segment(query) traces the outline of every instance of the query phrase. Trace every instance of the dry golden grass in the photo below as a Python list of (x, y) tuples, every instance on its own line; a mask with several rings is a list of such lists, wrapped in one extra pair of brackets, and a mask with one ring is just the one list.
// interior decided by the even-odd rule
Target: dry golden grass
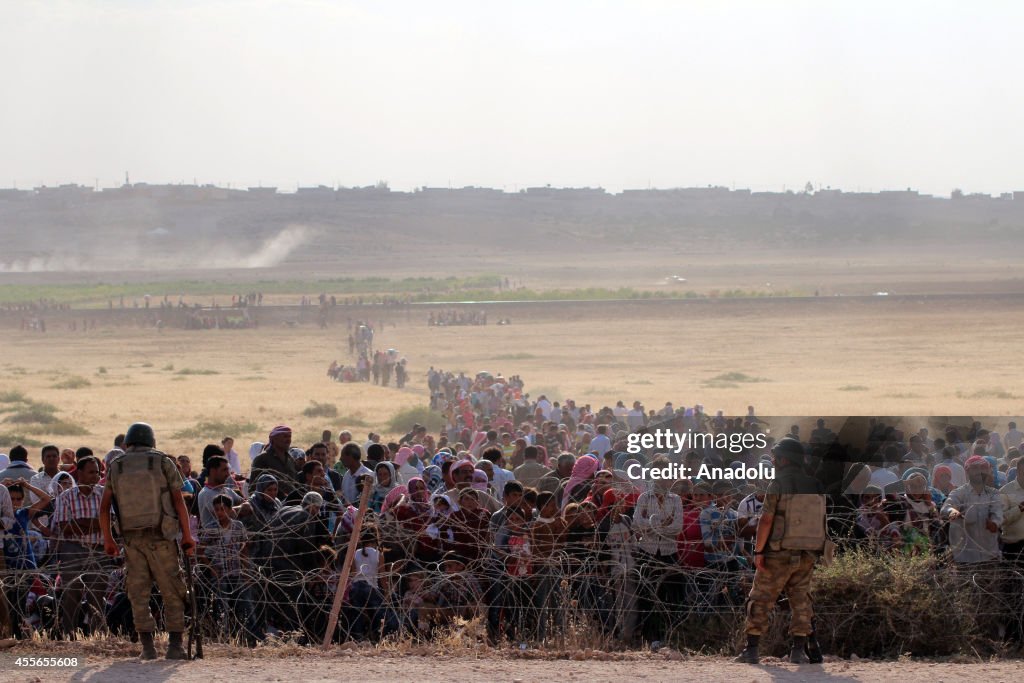
[[(648, 408), (660, 408), (665, 401), (741, 414), (750, 402), (762, 415), (1011, 415), (1020, 411), (1018, 358), (1021, 305), (1004, 301), (959, 301), (930, 305), (921, 302), (812, 300), (795, 304), (767, 300), (684, 306), (641, 306), (629, 304), (550, 305), (504, 309), (514, 322), (509, 326), (427, 328), (425, 310), (371, 312), (387, 324), (377, 337), (379, 346), (397, 348), (408, 359), (413, 377), (405, 390), (331, 382), (324, 373), (332, 359), (348, 361), (345, 326), (190, 332), (170, 329), (102, 328), (84, 335), (52, 330), (45, 335), (15, 331), (7, 334), (0, 364), (0, 395), (15, 390), (34, 401), (54, 404), (59, 420), (86, 427), (88, 435), (71, 437), (47, 432), (44, 424), (32, 429), (31, 439), (74, 447), (84, 443), (101, 452), (134, 420), (147, 420), (156, 427), (160, 447), (171, 453), (193, 453), (231, 431), (240, 453), (277, 423), (291, 424), (301, 445), (309, 445), (323, 429), (351, 429), (360, 440), (370, 428), (382, 431), (398, 410), (427, 404), (426, 367), (474, 372), (484, 370), (523, 375), (529, 390), (602, 406), (618, 399), (643, 401)], [(314, 402), (336, 405), (339, 417), (307, 417), (303, 413)], [(0, 435), (28, 433), (5, 420), (11, 405), (0, 402)]]

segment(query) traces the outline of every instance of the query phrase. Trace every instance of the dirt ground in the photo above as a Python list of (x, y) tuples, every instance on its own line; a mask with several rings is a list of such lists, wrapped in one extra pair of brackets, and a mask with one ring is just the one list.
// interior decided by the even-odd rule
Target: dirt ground
[[(936, 301), (814, 299), (787, 303), (765, 300), (699, 305), (671, 302), (652, 307), (628, 303), (548, 304), (516, 309), (509, 326), (426, 327), (427, 310), (373, 312), (379, 346), (395, 348), (408, 359), (412, 379), (405, 389), (332, 382), (324, 374), (331, 361), (349, 362), (345, 319), (323, 331), (315, 325), (207, 331), (121, 327), (72, 332), (54, 322), (46, 334), (15, 330), (6, 335), (0, 365), (0, 392), (14, 391), (55, 406), (59, 420), (84, 428), (85, 434), (72, 436), (7, 421), (13, 404), (0, 404), (0, 436), (20, 435), (73, 447), (84, 443), (104, 453), (114, 435), (139, 418), (153, 423), (166, 451), (192, 454), (224, 433), (186, 433), (202, 422), (220, 422), (237, 440), (239, 453), (276, 423), (290, 424), (304, 446), (318, 440), (321, 429), (349, 429), (359, 438), (371, 429), (390, 435), (386, 425), (395, 412), (429, 402), (424, 374), (429, 366), (470, 373), (482, 370), (522, 375), (530, 392), (599, 406), (640, 399), (648, 408), (700, 404), (740, 415), (752, 403), (760, 415), (1017, 415), (1022, 394), (1017, 350), (1024, 299), (1004, 298)], [(335, 405), (338, 417), (305, 417), (302, 412), (314, 401)]]
[(498, 657), (386, 655), (366, 656), (343, 652), (324, 657), (318, 653), (285, 659), (209, 657), (201, 663), (142, 662), (123, 658), (89, 658), (82, 667), (72, 670), (17, 669), (9, 656), (2, 662), (3, 679), (13, 683), (63, 681), (109, 683), (147, 681), (201, 682), (223, 680), (272, 682), (331, 681), (357, 678), (361, 683), (386, 683), (403, 680), (430, 682), (474, 681), (522, 683), (537, 681), (586, 681), (590, 683), (633, 680), (655, 683), (663, 681), (831, 681), (835, 683), (900, 680), (945, 683), (964, 681), (994, 683), (1019, 679), (1021, 664), (1015, 661), (957, 663), (907, 660), (893, 661), (828, 661), (822, 665), (797, 666), (766, 657), (759, 666), (735, 664), (723, 657), (670, 658), (662, 655), (644, 655), (624, 661), (554, 659), (544, 660)]

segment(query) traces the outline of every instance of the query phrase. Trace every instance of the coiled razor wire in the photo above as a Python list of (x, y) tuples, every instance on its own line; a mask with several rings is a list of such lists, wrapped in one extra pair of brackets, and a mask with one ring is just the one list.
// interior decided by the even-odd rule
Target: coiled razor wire
[[(730, 649), (742, 631), (746, 598), (755, 572), (742, 556), (730, 567), (689, 568), (653, 560), (631, 547), (631, 564), (614, 561), (604, 540), (595, 532), (592, 541), (559, 548), (548, 557), (531, 557), (528, 575), (512, 575), (517, 559), (500, 552), (483, 531), (449, 520), (462, 552), (473, 556), (459, 560), (443, 554), (452, 543), (424, 552), (421, 533), (411, 532), (389, 517), (370, 516), (371, 536), (380, 538), (381, 568), (376, 586), (357, 575), (347, 586), (335, 642), (410, 638), (428, 643), (446, 636), (454, 624), (477, 626), (469, 635), (477, 641), (552, 648), (581, 647), (619, 648), (657, 641), (698, 649)], [(951, 640), (975, 632), (997, 639), (1024, 633), (1024, 567), (1006, 561), (959, 566), (949, 561), (947, 549), (935, 548), (921, 584), (892, 587), (892, 609), (866, 608), (864, 594), (879, 578), (869, 574), (844, 577), (824, 596), (813, 593), (818, 634), (835, 651), (853, 651), (870, 630), (876, 641), (897, 647), (929, 637), (926, 614), (907, 618), (898, 600), (939, 595), (947, 602), (930, 606)], [(201, 561), (194, 566), (198, 624), (209, 641), (253, 645), (269, 637), (317, 645), (323, 638), (348, 538), (342, 534), (331, 537), (329, 553), (311, 546), (309, 555), (285, 557), (276, 552), (279, 543), (305, 531), (304, 527), (267, 527), (248, 534), (250, 549), (258, 544), (275, 549), (268, 556), (242, 561), (239, 575), (221, 579)], [(6, 569), (0, 575), (13, 615), (23, 632), (34, 629), (44, 638), (108, 631), (131, 635), (130, 608), (123, 592), (124, 571), (102, 555), (69, 572), (52, 553), (35, 569)], [(68, 589), (84, 577), (105, 589), (85, 602), (77, 624), (62, 623)], [(895, 568), (911, 560), (871, 539), (845, 543), (845, 553), (864, 551), (873, 556), (889, 556)], [(164, 622), (156, 584), (151, 605), (160, 625)], [(476, 543), (465, 543), (475, 533)], [(819, 569), (819, 580), (829, 571)]]

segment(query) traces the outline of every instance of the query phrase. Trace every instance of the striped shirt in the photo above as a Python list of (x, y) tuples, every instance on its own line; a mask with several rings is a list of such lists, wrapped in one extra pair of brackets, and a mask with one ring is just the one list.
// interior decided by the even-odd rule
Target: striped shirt
[[(702, 510), (699, 516), (703, 541), (705, 545), (705, 563), (724, 562), (732, 558), (735, 553), (731, 550), (720, 550), (722, 544), (728, 548), (735, 537), (737, 516), (735, 511), (728, 507), (724, 509), (712, 504)], [(710, 545), (711, 549), (706, 548)]]
[(210, 563), (219, 573), (221, 577), (236, 576), (241, 575), (241, 554), (246, 542), (247, 535), (242, 523), (234, 519), (230, 520), (230, 525), (226, 528), (222, 527), (216, 520), (214, 526), (201, 528), (199, 539), (203, 552)]
[[(54, 513), (51, 517), (50, 523), (52, 529), (59, 532), (59, 525), (76, 519), (89, 518), (99, 519), (100, 505), (104, 489), (102, 485), (95, 485), (89, 494), (83, 494), (81, 488), (77, 485), (59, 495), (55, 503)], [(103, 543), (102, 532), (98, 530), (79, 536), (60, 536), (70, 541), (85, 544), (99, 545)]]

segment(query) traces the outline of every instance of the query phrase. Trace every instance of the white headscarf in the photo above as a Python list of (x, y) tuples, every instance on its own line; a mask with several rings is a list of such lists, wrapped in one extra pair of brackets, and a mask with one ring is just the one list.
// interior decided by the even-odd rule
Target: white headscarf
[(249, 453), (250, 461), (252, 461), (262, 453), (264, 446), (263, 442), (253, 442), (249, 448)]
[(0, 453), (0, 469), (5, 469), (9, 466), (10, 462), (9, 456), (4, 453)]
[(61, 492), (59, 487), (60, 481), (64, 478), (69, 479), (74, 486), (74, 477), (69, 473), (65, 471), (60, 471), (51, 479), (48, 489), (48, 493), (55, 499)]

